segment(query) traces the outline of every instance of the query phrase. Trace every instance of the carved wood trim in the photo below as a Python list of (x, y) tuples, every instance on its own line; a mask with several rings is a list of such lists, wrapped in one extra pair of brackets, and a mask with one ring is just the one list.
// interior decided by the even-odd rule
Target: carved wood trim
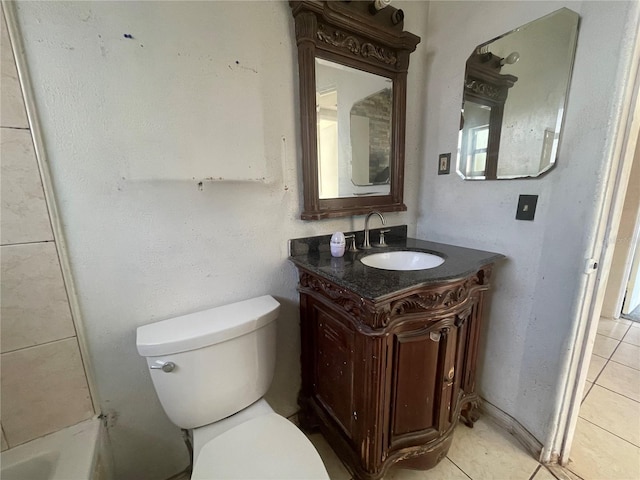
[(347, 50), (351, 55), (374, 59), (385, 65), (395, 65), (397, 62), (397, 51), (371, 41), (368, 41), (360, 36), (342, 30), (323, 23), (318, 22), (316, 37), (319, 41), (338, 48)]
[(321, 279), (317, 276), (302, 271), (300, 278), (300, 286), (304, 289), (309, 289), (322, 295), (329, 299), (333, 303), (341, 307), (344, 312), (359, 321), (363, 316), (364, 310), (363, 301), (357, 296), (344, 289), (339, 287), (332, 283)]
[[(464, 278), (416, 288), (375, 302), (360, 296), (314, 272), (299, 267), (302, 352), (302, 389), (298, 397), (305, 426), (318, 427), (357, 479), (380, 480), (390, 466), (399, 462), (409, 468), (428, 469), (436, 465), (448, 451), (459, 416), (471, 425), (476, 417), (474, 412), (478, 397), (475, 391), (475, 368), (485, 292), (488, 288), (493, 266), (489, 265)], [(439, 364), (426, 366), (433, 369), (437, 385), (442, 384), (442, 397), (435, 401), (439, 408), (434, 419), (434, 427), (395, 433), (391, 427), (395, 414), (393, 409), (399, 364), (397, 347), (401, 344), (411, 347), (411, 341), (427, 342), (426, 349), (437, 348)], [(330, 340), (321, 348), (340, 344), (340, 348), (353, 354), (353, 381), (350, 392), (346, 393), (343, 387), (335, 387), (350, 398), (349, 420), (351, 424), (347, 433), (341, 421), (346, 420), (344, 410), (339, 418), (317, 390), (317, 364), (318, 340), (321, 336)], [(342, 336), (335, 325), (341, 325), (353, 333), (348, 346), (342, 344)], [(327, 329), (324, 322), (329, 319), (338, 322)], [(336, 363), (336, 371), (342, 370), (342, 359)], [(410, 393), (412, 382), (404, 380)]]
[[(369, 2), (356, 2), (301, 0), (289, 2), (295, 22), (295, 29), (298, 53), (300, 88), (300, 122), (302, 138), (302, 151), (304, 206), (300, 217), (304, 220), (314, 220), (364, 214), (374, 209), (384, 212), (406, 211), (407, 207), (403, 202), (406, 107), (406, 80), (410, 54), (415, 49), (421, 38), (403, 30), (402, 22), (394, 25), (390, 15), (397, 10), (389, 5), (383, 12), (372, 16), (368, 11)], [(392, 162), (390, 193), (382, 195), (360, 196), (320, 199), (318, 173), (315, 79), (315, 61), (317, 57), (390, 78), (393, 82), (393, 101), (391, 150)]]
[(467, 78), (465, 81), (465, 89), (478, 95), (483, 97), (492, 99), (498, 101), (505, 100), (507, 96), (505, 91), (503, 89), (479, 80)]
[(368, 301), (337, 285), (314, 274), (300, 270), (299, 290), (321, 295), (327, 299), (335, 306), (339, 306), (352, 320), (355, 327), (359, 330), (365, 329), (382, 330), (380, 334), (386, 333), (389, 329), (416, 319), (424, 321), (423, 315), (428, 314), (433, 321), (449, 316), (456, 315), (461, 323), (470, 315), (480, 292), (489, 289), (488, 278), (491, 268), (485, 267), (472, 276), (462, 281), (441, 285), (427, 286), (404, 297), (393, 299), (377, 304)]

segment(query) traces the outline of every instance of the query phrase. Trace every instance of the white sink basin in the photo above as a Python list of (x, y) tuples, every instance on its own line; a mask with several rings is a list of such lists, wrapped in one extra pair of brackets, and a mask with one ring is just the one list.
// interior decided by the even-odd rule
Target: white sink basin
[(362, 263), (368, 266), (380, 269), (402, 271), (420, 270), (434, 268), (444, 263), (444, 259), (436, 255), (423, 252), (411, 251), (395, 251), (393, 252), (387, 252), (368, 255), (360, 259)]

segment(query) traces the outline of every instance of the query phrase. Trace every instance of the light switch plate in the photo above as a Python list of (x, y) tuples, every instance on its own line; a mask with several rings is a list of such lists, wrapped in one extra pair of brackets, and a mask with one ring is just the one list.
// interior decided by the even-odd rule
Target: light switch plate
[(438, 160), (438, 175), (450, 174), (451, 153), (443, 153), (445, 154), (440, 154)]
[(521, 220), (527, 220), (531, 221), (534, 220), (535, 212), (537, 204), (538, 195), (520, 195), (519, 198), (516, 215), (516, 219)]

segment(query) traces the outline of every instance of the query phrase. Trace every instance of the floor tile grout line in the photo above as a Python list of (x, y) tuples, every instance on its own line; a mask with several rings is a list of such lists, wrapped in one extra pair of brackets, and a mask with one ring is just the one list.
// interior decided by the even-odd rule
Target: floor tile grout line
[[(621, 343), (622, 343), (622, 339), (620, 340), (619, 340), (617, 344), (614, 348), (612, 352), (608, 358), (608, 360), (612, 361), (611, 360), (611, 359), (618, 349)], [(625, 337), (628, 331), (628, 329), (626, 333), (625, 331)]]
[[(597, 331), (596, 334), (604, 336), (608, 338), (612, 338), (616, 340), (621, 341), (628, 332), (628, 331), (632, 326), (631, 322), (628, 326), (627, 324), (627, 329), (624, 333), (620, 339), (615, 338), (605, 334)], [(617, 322), (620, 320), (610, 319), (608, 320), (613, 320), (613, 321)], [(604, 317), (601, 317), (599, 321), (600, 322)]]
[(635, 447), (636, 448), (640, 449), (640, 445), (637, 445), (626, 439), (622, 437), (591, 421), (581, 416), (578, 417), (581, 418), (581, 419), (601, 429), (631, 445)]
[(540, 469), (542, 465), (540, 464), (538, 464), (531, 476), (530, 476), (528, 480), (533, 480), (535, 476), (536, 476)]
[(582, 401), (580, 402), (580, 406), (582, 409), (582, 406), (586, 400), (592, 389), (595, 384), (595, 383), (596, 382), (592, 383), (591, 384), (584, 395)]
[[(594, 355), (600, 358), (602, 358), (608, 360), (611, 358), (609, 357), (607, 357), (594, 353), (591, 354)], [(623, 343), (620, 341), (618, 341), (618, 343)]]
[(447, 456), (444, 458), (446, 458), (457, 468), (467, 477), (471, 480), (473, 480), (471, 476), (470, 476), (459, 466), (449, 457)]
[(617, 364), (625, 366), (634, 370), (640, 371), (640, 369), (636, 368), (632, 366), (621, 362), (613, 359), (612, 357), (610, 360), (610, 361)]
[[(639, 402), (636, 399), (629, 397), (623, 393), (612, 390), (601, 385), (596, 383), (597, 382), (607, 367), (608, 363), (612, 362), (635, 370), (637, 370), (624, 364), (622, 364), (611, 359), (618, 349), (621, 343), (624, 343), (620, 340), (609, 357), (600, 371), (594, 380), (590, 389), (588, 393), (591, 391), (594, 385), (597, 385), (608, 390), (612, 392), (620, 395), (633, 401)], [(631, 326), (629, 326), (623, 337), (627, 334)], [(586, 395), (581, 403), (581, 407), (586, 397)], [(603, 356), (599, 358), (604, 358)]]
[[(602, 373), (605, 369), (607, 365), (609, 362), (608, 358), (605, 363), (601, 369), (595, 377), (592, 383), (595, 385), (597, 381), (600, 377)], [(601, 356), (600, 358), (602, 358)]]
[[(611, 358), (615, 353), (617, 349), (622, 341), (622, 339), (619, 339), (617, 344), (610, 356), (607, 358), (605, 363), (599, 373), (597, 374), (592, 383), (592, 388), (596, 383), (597, 381), (600, 377), (606, 368)], [(622, 338), (627, 334), (628, 330), (632, 326), (628, 326)], [(583, 397), (582, 403), (586, 399), (586, 395), (584, 399)], [(601, 358), (605, 358), (598, 355), (595, 355)]]
[(584, 478), (578, 474), (573, 470), (570, 467), (566, 466), (567, 467), (562, 467), (569, 471), (579, 479), (582, 480), (584, 480)]
[[(640, 403), (640, 401), (630, 397), (624, 394), (606, 387), (602, 385), (598, 384), (597, 385), (597, 386), (616, 394), (617, 394), (625, 398), (637, 403)], [(595, 381), (592, 386), (592, 388), (596, 385)]]
[[(543, 464), (541, 464), (544, 469), (556, 480), (561, 480), (552, 470)], [(556, 465), (558, 468), (565, 469), (567, 468), (562, 466), (558, 464)]]
[[(622, 338), (618, 338), (613, 337), (606, 335), (602, 333), (597, 333), (597, 335), (600, 335), (609, 339), (611, 339), (615, 340), (619, 342), (623, 340), (621, 339), (624, 338), (624, 335), (626, 335), (627, 331), (626, 330), (623, 336)], [(628, 327), (626, 328), (630, 328), (632, 327)]]

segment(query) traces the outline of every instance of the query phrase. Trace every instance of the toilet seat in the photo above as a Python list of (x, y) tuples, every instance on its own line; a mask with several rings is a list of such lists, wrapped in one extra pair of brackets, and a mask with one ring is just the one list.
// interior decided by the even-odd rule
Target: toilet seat
[(249, 420), (226, 431), (203, 445), (194, 463), (191, 480), (245, 479), (260, 480), (266, 479), (294, 480), (329, 480), (329, 476), (319, 455), (307, 437), (292, 423), (276, 413), (269, 413)]

